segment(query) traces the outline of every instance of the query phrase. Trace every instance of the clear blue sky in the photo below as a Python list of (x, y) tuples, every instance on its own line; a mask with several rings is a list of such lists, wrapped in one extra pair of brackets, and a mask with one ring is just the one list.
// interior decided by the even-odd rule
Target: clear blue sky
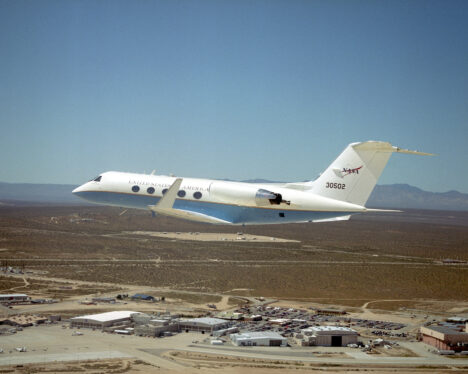
[(468, 1), (397, 1), (231, 0), (43, 1), (0, 0), (0, 182), (82, 183), (101, 172), (109, 170), (168, 173), (184, 176), (239, 179), (260, 178), (287, 181), (311, 179), (326, 168), (349, 142), (366, 140), (385, 140), (401, 147), (437, 153), (437, 158), (393, 155), (379, 183), (408, 183), (430, 191), (457, 190), (468, 193)]

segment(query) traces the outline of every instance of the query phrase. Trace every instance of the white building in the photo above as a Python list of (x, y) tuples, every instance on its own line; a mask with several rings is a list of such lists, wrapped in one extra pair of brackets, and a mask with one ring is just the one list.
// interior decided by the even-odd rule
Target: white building
[(132, 311), (114, 311), (110, 312), (76, 317), (70, 319), (71, 323), (71, 327), (75, 327), (94, 328), (102, 329), (107, 327), (116, 325), (120, 325), (131, 322), (131, 318), (132, 314), (139, 313)]
[(25, 294), (0, 294), (0, 304), (4, 304), (17, 303), (29, 301), (31, 299)]
[(287, 346), (287, 339), (275, 332), (267, 331), (269, 332), (249, 332), (238, 334), (231, 334), (230, 338), (233, 343), (238, 346)]
[(338, 326), (314, 326), (301, 330), (301, 334), (304, 335), (304, 340), (308, 345), (325, 346), (346, 346), (349, 344), (353, 344), (357, 343), (357, 339), (358, 335), (357, 331), (350, 328)]
[(207, 332), (211, 333), (216, 330), (225, 329), (229, 327), (229, 322), (223, 319), (215, 318), (206, 317), (202, 318), (182, 319), (179, 320), (180, 331), (190, 331), (198, 331), (203, 333)]

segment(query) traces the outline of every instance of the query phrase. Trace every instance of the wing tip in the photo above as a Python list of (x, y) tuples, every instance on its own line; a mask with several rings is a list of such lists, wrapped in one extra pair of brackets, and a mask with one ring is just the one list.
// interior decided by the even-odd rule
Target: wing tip
[(363, 212), (380, 212), (397, 213), (403, 213), (403, 211), (401, 210), (383, 209), (379, 209), (365, 208), (365, 211)]

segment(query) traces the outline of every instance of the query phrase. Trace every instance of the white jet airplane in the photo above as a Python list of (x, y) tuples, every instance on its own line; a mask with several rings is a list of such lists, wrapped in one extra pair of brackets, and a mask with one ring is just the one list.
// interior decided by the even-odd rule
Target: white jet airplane
[(392, 146), (389, 142), (369, 141), (349, 144), (333, 163), (315, 181), (288, 183), (249, 183), (215, 180), (187, 178), (117, 172), (106, 172), (75, 189), (72, 193), (94, 203), (130, 208), (145, 209), (158, 214), (206, 223), (242, 225), (249, 224), (270, 224), (304, 222), (319, 222), (348, 220), (352, 214), (382, 210), (365, 208), (365, 204), (392, 153), (400, 153), (426, 155), (432, 154), (402, 149)]

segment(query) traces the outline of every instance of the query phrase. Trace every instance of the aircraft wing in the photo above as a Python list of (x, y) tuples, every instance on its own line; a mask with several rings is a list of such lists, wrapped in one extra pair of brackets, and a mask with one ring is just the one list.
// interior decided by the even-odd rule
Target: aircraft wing
[(168, 216), (184, 219), (200, 222), (216, 224), (233, 224), (231, 222), (201, 213), (193, 211), (172, 208), (177, 197), (177, 193), (182, 183), (183, 178), (177, 178), (168, 190), (159, 201), (156, 205), (150, 205), (149, 208), (152, 212)]
[(401, 213), (404, 211), (398, 210), (382, 209), (378, 209), (366, 208), (365, 212), (390, 212), (394, 213), (393, 212)]
[(155, 206), (150, 206), (150, 209), (156, 213), (177, 218), (185, 219), (193, 221), (208, 223), (217, 224), (232, 224), (232, 222), (226, 221), (215, 217), (200, 213), (186, 210), (176, 209), (170, 208), (172, 209), (158, 209), (157, 205)]
[[(344, 216), (330, 218), (322, 219), (311, 220), (315, 223), (322, 222), (328, 222), (345, 221), (350, 219), (351, 215), (348, 215)], [(379, 209), (372, 209), (366, 208), (365, 212), (402, 212), (401, 210), (397, 210)]]
[(345, 216), (335, 217), (331, 218), (321, 219), (312, 220), (312, 222), (316, 223), (321, 222), (329, 222), (344, 221), (349, 220), (351, 216), (349, 215)]

